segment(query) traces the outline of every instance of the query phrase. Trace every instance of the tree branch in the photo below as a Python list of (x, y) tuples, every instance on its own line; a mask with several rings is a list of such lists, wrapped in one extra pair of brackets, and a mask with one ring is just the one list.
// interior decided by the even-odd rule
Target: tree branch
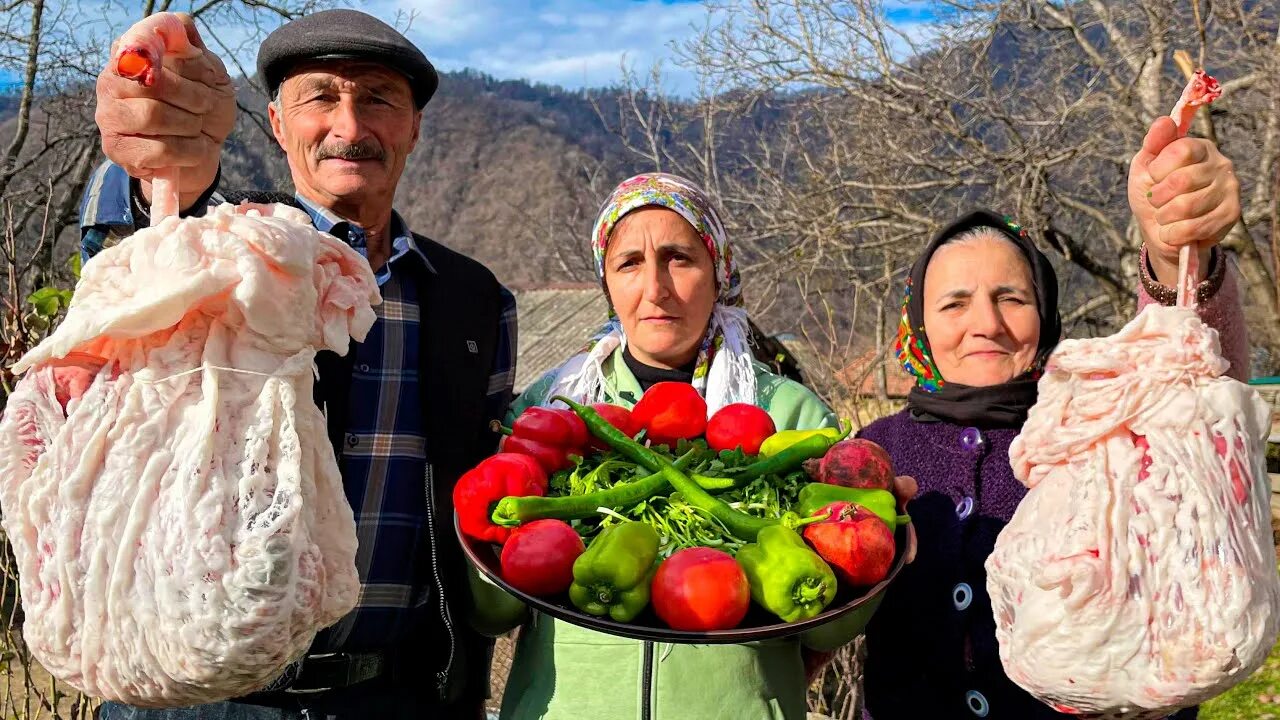
[(9, 184), (16, 173), (15, 166), (20, 151), (25, 143), (28, 132), (33, 99), (35, 91), (35, 82), (39, 67), (41, 35), (41, 26), (44, 9), (44, 0), (34, 0), (28, 40), (28, 51), (24, 73), (23, 90), (19, 106), (17, 125), (14, 135), (6, 150), (0, 170), (0, 196), (4, 196)]

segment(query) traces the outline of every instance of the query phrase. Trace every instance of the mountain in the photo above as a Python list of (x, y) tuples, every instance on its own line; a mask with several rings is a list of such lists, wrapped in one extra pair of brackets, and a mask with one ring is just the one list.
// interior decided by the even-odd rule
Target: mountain
[[(416, 231), (484, 262), (506, 283), (520, 285), (592, 280), (587, 238), (598, 204), (617, 181), (644, 168), (627, 154), (619, 138), (606, 127), (596, 108), (613, 108), (618, 98), (612, 91), (570, 91), (551, 86), (499, 80), (473, 71), (442, 74), (440, 90), (425, 110), (420, 141), (409, 158), (397, 192), (396, 208)], [(243, 112), (225, 151), (223, 173), (229, 186), (292, 190), (283, 153), (266, 133), (265, 116), (256, 119), (251, 112)], [(266, 106), (262, 96), (247, 90), (239, 98), (242, 109), (255, 111)]]

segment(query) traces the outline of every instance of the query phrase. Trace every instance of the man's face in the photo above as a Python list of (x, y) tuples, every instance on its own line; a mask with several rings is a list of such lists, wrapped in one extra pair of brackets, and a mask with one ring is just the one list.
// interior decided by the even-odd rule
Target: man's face
[(300, 193), (333, 208), (360, 206), (368, 202), (390, 204), (407, 157), (419, 138), (421, 113), (415, 106), (410, 85), (406, 77), (383, 65), (354, 61), (319, 61), (296, 67), (280, 86), (280, 103), (268, 106), (273, 133), (286, 153), (295, 186)]

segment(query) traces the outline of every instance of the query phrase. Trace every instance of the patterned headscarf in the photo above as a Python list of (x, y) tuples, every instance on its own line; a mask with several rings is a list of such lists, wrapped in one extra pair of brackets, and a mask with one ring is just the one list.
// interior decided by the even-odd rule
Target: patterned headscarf
[[(1060, 339), (1062, 330), (1058, 307), (1058, 294), (1056, 274), (1050, 261), (1034, 244), (1024, 229), (1011, 218), (980, 210), (970, 213), (943, 229), (922, 252), (911, 269), (905, 289), (895, 350), (902, 367), (915, 378), (916, 386), (908, 396), (908, 404), (915, 413), (971, 424), (1020, 425), (1036, 398), (1036, 383), (1050, 354)], [(1001, 385), (988, 387), (969, 387), (945, 381), (935, 363), (924, 327), (924, 276), (932, 256), (939, 248), (963, 234), (979, 228), (990, 228), (1007, 238), (1022, 252), (1030, 267), (1041, 325), (1039, 345), (1031, 368), (1021, 376)]]
[[(603, 204), (591, 234), (592, 249), (598, 278), (604, 283), (606, 251), (611, 234), (623, 217), (635, 210), (647, 207), (663, 207), (678, 213), (700, 236), (712, 259), (717, 285), (717, 296), (707, 333), (700, 346), (694, 369), (693, 384), (707, 399), (709, 414), (733, 402), (755, 402), (755, 375), (748, 341), (750, 336), (738, 269), (720, 216), (705, 192), (689, 180), (667, 173), (646, 173), (627, 179), (617, 186)], [(603, 384), (603, 362), (617, 349), (625, 346), (626, 336), (611, 308), (609, 321), (588, 344), (584, 350), (561, 367), (552, 386), (551, 395), (560, 394), (581, 400), (596, 401), (601, 400)]]

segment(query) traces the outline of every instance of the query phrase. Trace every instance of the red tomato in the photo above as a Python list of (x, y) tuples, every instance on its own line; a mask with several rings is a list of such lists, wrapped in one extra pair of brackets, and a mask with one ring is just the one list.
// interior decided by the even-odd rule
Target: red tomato
[(584, 542), (574, 529), (562, 520), (542, 519), (522, 525), (513, 532), (502, 547), (500, 558), (502, 577), (514, 587), (535, 596), (550, 596), (566, 591), (573, 580), (572, 570), (574, 562), (585, 550)]
[(758, 454), (761, 446), (766, 439), (776, 433), (776, 427), (770, 415), (763, 409), (747, 403), (735, 403), (723, 407), (713, 415), (708, 422), (705, 435), (709, 446), (716, 451), (729, 450), (741, 448), (744, 453), (751, 455)]
[[(629, 437), (633, 438), (643, 428), (633, 415), (632, 411), (620, 406), (606, 403), (596, 403), (591, 406), (599, 415), (617, 429)], [(589, 446), (598, 450), (605, 450), (609, 449), (607, 444), (596, 438), (592, 437)]]
[(734, 558), (723, 551), (702, 547), (681, 549), (661, 563), (652, 581), (651, 600), (654, 610), (662, 620), (675, 630), (707, 631), (733, 628), (739, 624), (748, 610), (750, 599), (750, 588), (745, 574)]
[(707, 407), (705, 401), (690, 384), (678, 382), (660, 382), (650, 387), (643, 395), (632, 411), (634, 418), (647, 432), (647, 437), (653, 445), (664, 445), (674, 446), (677, 440), (697, 438), (703, 434), (707, 423)]

